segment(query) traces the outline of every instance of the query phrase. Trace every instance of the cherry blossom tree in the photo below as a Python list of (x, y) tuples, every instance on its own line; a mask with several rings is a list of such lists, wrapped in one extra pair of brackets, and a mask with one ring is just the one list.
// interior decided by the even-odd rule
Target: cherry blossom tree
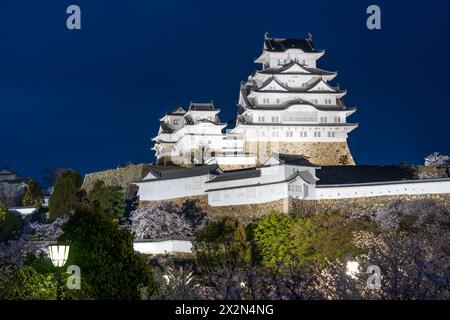
[(193, 235), (197, 226), (200, 222), (203, 215), (191, 206), (185, 204), (181, 207), (177, 206), (170, 202), (160, 202), (153, 205), (135, 210), (131, 214), (131, 229), (132, 231), (138, 239), (152, 239), (166, 237), (189, 237)]

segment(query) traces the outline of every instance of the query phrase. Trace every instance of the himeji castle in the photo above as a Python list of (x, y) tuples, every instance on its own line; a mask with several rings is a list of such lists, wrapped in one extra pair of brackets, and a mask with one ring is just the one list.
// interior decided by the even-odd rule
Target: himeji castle
[(263, 67), (249, 76), (247, 81), (241, 83), (237, 108), (237, 118), (227, 130), (228, 124), (219, 119), (220, 109), (212, 103), (190, 103), (187, 108), (179, 106), (161, 118), (159, 131), (154, 139), (157, 162), (142, 179), (134, 182), (138, 187), (140, 205), (165, 200), (176, 201), (195, 200), (208, 207), (209, 212), (253, 212), (260, 213), (272, 210), (287, 212), (300, 201), (313, 201), (394, 196), (439, 195), (450, 193), (450, 178), (441, 178), (420, 179), (410, 167), (356, 165), (347, 144), (348, 135), (358, 125), (347, 120), (357, 109), (346, 105), (343, 99), (347, 91), (330, 84), (337, 74), (317, 67), (317, 62), (326, 52), (314, 48), (311, 36), (304, 39), (290, 39), (272, 38), (266, 34), (264, 38), (263, 53), (254, 61)]
[(345, 91), (328, 83), (336, 77), (337, 73), (323, 70), (316, 67), (317, 61), (326, 52), (314, 48), (311, 35), (304, 39), (289, 39), (273, 38), (265, 34), (262, 54), (254, 61), (263, 67), (250, 76), (247, 81), (241, 83), (237, 108), (236, 125), (225, 133), (226, 124), (220, 122), (219, 115), (220, 110), (212, 103), (191, 103), (186, 111), (181, 105), (160, 118), (160, 128), (158, 134), (153, 140), (158, 164), (192, 165), (216, 163), (223, 169), (233, 169), (263, 164), (274, 152), (288, 154), (301, 155), (313, 163), (322, 165), (355, 164), (347, 144), (348, 133), (357, 127), (357, 123), (348, 123), (347, 118), (357, 110), (347, 107), (343, 99)]

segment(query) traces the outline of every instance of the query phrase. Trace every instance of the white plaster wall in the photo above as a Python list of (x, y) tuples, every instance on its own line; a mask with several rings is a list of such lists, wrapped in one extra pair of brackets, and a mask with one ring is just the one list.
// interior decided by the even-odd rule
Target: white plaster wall
[(36, 207), (10, 207), (12, 208), (8, 208), (8, 211), (17, 213), (25, 216), (30, 215), (38, 211), (38, 208)]
[(329, 199), (350, 198), (371, 197), (375, 196), (398, 195), (432, 194), (446, 193), (450, 193), (450, 180), (444, 180), (440, 181), (432, 180), (434, 181), (403, 183), (380, 184), (348, 185), (341, 185), (329, 187), (315, 187), (316, 196), (312, 195), (307, 199)]
[(209, 174), (207, 175), (179, 179), (159, 180), (155, 180), (143, 182), (138, 182), (135, 184), (139, 186), (138, 194), (140, 201), (166, 200), (171, 199), (190, 196), (196, 196), (205, 194), (204, 182), (209, 179)]
[(191, 241), (185, 240), (175, 240), (153, 241), (142, 241), (136, 240), (133, 244), (134, 250), (140, 253), (145, 254), (156, 254), (179, 253), (192, 253), (192, 245)]
[(345, 95), (345, 93), (324, 92), (324, 93), (298, 92), (290, 92), (286, 91), (274, 92), (263, 92), (265, 91), (258, 92), (252, 91), (249, 95), (249, 97), (254, 99), (258, 105), (264, 105), (263, 99), (269, 99), (270, 104), (274, 104), (279, 98), (280, 103), (291, 101), (297, 99), (301, 99), (312, 102), (317, 99), (317, 104), (325, 104), (325, 99), (331, 99), (331, 105), (336, 105), (336, 98), (341, 97)]
[(244, 205), (245, 204), (256, 204), (265, 203), (282, 199), (287, 199), (287, 183), (284, 183), (240, 188), (208, 192), (208, 204), (212, 206)]
[[(240, 125), (235, 128), (235, 132), (241, 132), (246, 134), (246, 141), (258, 142), (269, 141), (284, 141), (323, 142), (341, 142), (346, 141), (347, 133), (354, 129), (351, 127), (326, 126), (328, 127), (303, 126), (299, 125), (288, 126), (266, 125), (262, 126)], [(314, 131), (321, 131), (321, 137), (314, 137)], [(293, 131), (292, 137), (286, 137), (286, 131)], [(328, 132), (335, 132), (335, 137), (328, 137)], [(273, 136), (272, 132), (276, 130), (279, 132), (278, 136)], [(300, 132), (306, 132), (307, 136), (305, 137), (301, 136)]]
[(238, 187), (243, 187), (256, 184), (264, 184), (283, 181), (286, 179), (285, 172), (283, 164), (282, 166), (264, 167), (257, 170), (261, 170), (261, 176), (252, 178), (231, 180), (215, 182), (205, 183), (206, 190), (218, 189)]

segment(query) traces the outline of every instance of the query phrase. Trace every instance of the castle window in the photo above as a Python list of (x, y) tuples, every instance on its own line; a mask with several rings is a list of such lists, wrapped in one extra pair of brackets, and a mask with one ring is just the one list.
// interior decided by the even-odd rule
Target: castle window
[(307, 137), (307, 132), (303, 131), (300, 132), (300, 137)]
[(331, 104), (331, 99), (325, 99), (325, 104)]
[(273, 131), (272, 134), (273, 137), (279, 137), (279, 132), (277, 131)]
[(270, 99), (266, 98), (263, 98), (263, 103), (265, 104), (269, 104), (270, 103)]
[(318, 100), (316, 99), (312, 99), (312, 103), (317, 104), (318, 104)]
[(265, 122), (265, 117), (263, 116), (258, 116), (258, 122), (263, 122), (261, 123)]
[(341, 118), (339, 117), (335, 117), (334, 119), (336, 123), (340, 123), (341, 122)]
[(327, 123), (327, 117), (320, 117), (320, 122), (323, 123)]
[(321, 137), (321, 132), (314, 132), (314, 137)]
[(179, 121), (180, 120), (176, 119), (174, 121), (173, 119), (173, 124), (176, 125), (178, 125)]
[(335, 132), (334, 131), (332, 132), (328, 132), (328, 137), (335, 137)]
[(279, 117), (277, 116), (273, 116), (272, 119), (272, 123), (279, 123)]

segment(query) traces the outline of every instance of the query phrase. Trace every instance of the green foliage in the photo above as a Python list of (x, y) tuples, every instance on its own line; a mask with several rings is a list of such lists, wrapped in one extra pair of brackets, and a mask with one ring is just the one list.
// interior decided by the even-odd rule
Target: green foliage
[(59, 179), (56, 182), (53, 193), (49, 200), (49, 218), (53, 220), (77, 208), (81, 204), (80, 189), (82, 182), (81, 177), (79, 173), (70, 170), (63, 173)]
[(5, 300), (32, 300), (55, 299), (56, 295), (56, 287), (57, 281), (53, 274), (44, 275), (39, 273), (32, 266), (23, 266), (9, 274), (3, 271), (0, 280), (0, 299)]
[(27, 256), (24, 265), (32, 267), (35, 270), (39, 273), (45, 275), (47, 275), (55, 272), (55, 268), (48, 256), (43, 253), (37, 255), (31, 254)]
[(254, 252), (256, 260), (264, 266), (270, 269), (276, 269), (293, 265), (295, 260), (293, 253), (293, 244), (291, 232), (296, 219), (290, 215), (281, 213), (274, 212), (253, 222), (249, 227), (249, 232), (250, 232), (254, 247)]
[(361, 251), (352, 243), (354, 231), (364, 230), (375, 231), (375, 224), (361, 219), (349, 218), (341, 212), (337, 211), (296, 218), (290, 215), (274, 212), (253, 222), (248, 228), (253, 242), (253, 251), (256, 261), (265, 267), (274, 270), (280, 270), (284, 268), (306, 269), (312, 266), (324, 264), (327, 260), (331, 261), (359, 255)]
[(81, 269), (83, 278), (89, 288), (89, 295), (96, 299), (139, 299), (139, 289), (146, 287), (151, 293), (155, 288), (151, 266), (147, 264), (142, 256), (133, 250), (133, 236), (127, 229), (119, 227), (117, 223), (105, 216), (99, 208), (91, 210), (79, 207), (63, 227), (64, 232), (59, 240), (71, 246), (68, 264), (77, 264)]
[(7, 211), (5, 207), (0, 206), (0, 242), (7, 241), (16, 238), (19, 234), (22, 227), (22, 221), (20, 217), (16, 214), (12, 212)]
[(43, 194), (37, 182), (36, 182), (32, 180), (28, 183), (28, 185), (22, 199), (22, 204), (25, 206), (40, 206), (42, 202), (43, 198)]
[(361, 254), (361, 250), (352, 243), (353, 237), (353, 232), (361, 230), (374, 230), (373, 223), (361, 219), (353, 218), (351, 219), (340, 211), (334, 212), (333, 211), (311, 216), (298, 218), (292, 230), (292, 241), (294, 249), (294, 254), (299, 268), (306, 268), (313, 265), (323, 265), (328, 261), (342, 260), (346, 258), (354, 257)]
[(238, 266), (251, 263), (251, 247), (246, 234), (245, 227), (235, 219), (227, 217), (220, 221), (212, 223), (197, 232), (195, 236), (194, 245), (196, 256), (196, 260), (198, 265), (202, 271), (207, 272), (212, 268), (228, 265)]
[[(32, 265), (26, 264), (15, 270), (3, 269), (0, 275), (0, 300), (52, 300), (56, 299), (58, 282), (55, 268), (53, 267), (45, 272), (41, 272)], [(87, 299), (86, 290), (87, 286), (81, 283), (81, 290), (75, 289), (71, 290), (67, 288), (67, 281), (70, 274), (63, 272), (61, 275), (61, 298), (64, 300)], [(38, 260), (42, 260), (38, 263), (45, 263), (43, 258), (36, 258), (35, 264)], [(47, 257), (47, 262), (51, 263)]]
[(7, 208), (1, 203), (0, 204), (0, 221), (4, 219), (6, 216), (7, 212)]
[(105, 182), (99, 180), (96, 181), (92, 190), (88, 195), (88, 199), (94, 206), (99, 206), (104, 213), (111, 218), (121, 221), (125, 220), (126, 216), (126, 204), (122, 190), (121, 186), (105, 186)]

